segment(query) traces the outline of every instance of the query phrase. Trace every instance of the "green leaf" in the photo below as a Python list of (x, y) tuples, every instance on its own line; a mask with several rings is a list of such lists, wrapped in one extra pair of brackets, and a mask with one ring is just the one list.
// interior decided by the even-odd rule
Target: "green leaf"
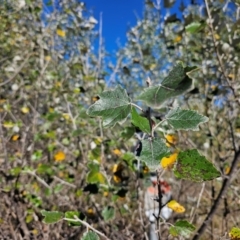
[(173, 109), (166, 115), (166, 119), (171, 126), (176, 130), (199, 130), (198, 125), (201, 123), (207, 122), (208, 120), (208, 118), (204, 116), (199, 114), (195, 111), (189, 110), (182, 110), (179, 108), (175, 108), (177, 109)]
[(80, 239), (83, 240), (99, 240), (99, 239), (98, 235), (94, 232), (93, 231), (89, 231), (84, 233), (82, 238)]
[(134, 135), (135, 131), (135, 127), (133, 126), (131, 127), (125, 127), (123, 131), (121, 133), (121, 137), (127, 140), (129, 139)]
[[(160, 85), (145, 88), (138, 98), (138, 99), (143, 101), (149, 106), (155, 108), (160, 108), (162, 103), (168, 99), (180, 95), (189, 89), (192, 85), (192, 80), (187, 74), (189, 70), (189, 68), (184, 68), (181, 62), (179, 64), (175, 66), (169, 74), (162, 82)], [(191, 71), (197, 68), (198, 67), (193, 67), (192, 66)]]
[(178, 156), (177, 164), (175, 165), (174, 172), (175, 176), (179, 178), (193, 181), (198, 182), (206, 181), (214, 179), (222, 175), (221, 174), (217, 169), (216, 169), (212, 163), (207, 160), (204, 156), (200, 155), (196, 149), (193, 149), (185, 151), (179, 153)]
[(143, 132), (149, 133), (150, 135), (151, 131), (150, 128), (149, 121), (148, 119), (139, 115), (135, 108), (132, 108), (131, 115), (132, 119), (131, 120), (133, 124), (134, 125), (139, 128)]
[(101, 173), (97, 171), (91, 170), (93, 171), (90, 171), (87, 175), (87, 182), (90, 183), (99, 183), (103, 184), (106, 183), (106, 179), (104, 175)]
[(103, 121), (103, 126), (106, 127), (110, 127), (114, 126), (117, 122), (120, 122), (126, 119), (129, 114), (131, 110), (130, 98), (129, 98), (125, 89), (124, 89), (119, 85), (113, 90), (106, 91), (102, 92), (99, 96), (101, 98), (88, 108), (87, 113), (88, 115), (93, 116), (98, 116), (102, 117)]
[(55, 223), (62, 219), (64, 215), (64, 213), (56, 211), (50, 211), (42, 210), (41, 213), (44, 217), (43, 222), (48, 224)]
[(194, 229), (196, 229), (194, 225), (190, 224), (188, 221), (184, 220), (180, 220), (175, 223), (175, 226), (170, 227), (170, 231), (169, 229), (171, 235), (175, 236), (175, 237), (180, 235), (181, 236), (186, 237), (184, 238), (189, 238), (190, 234), (196, 230)]
[(105, 221), (112, 220), (110, 219), (114, 218), (115, 212), (114, 208), (109, 206), (105, 207), (102, 211), (102, 215)]
[(234, 227), (233, 227), (229, 233), (230, 238), (233, 240), (239, 240), (240, 238), (240, 228)]
[(81, 224), (80, 222), (76, 222), (76, 220), (74, 216), (77, 216), (78, 218), (80, 217), (80, 213), (77, 211), (69, 211), (65, 212), (65, 218), (72, 219), (75, 221), (67, 220), (69, 226), (80, 226)]
[(185, 27), (186, 31), (187, 32), (192, 33), (196, 33), (202, 30), (206, 25), (204, 22), (193, 22), (189, 24)]
[(160, 160), (164, 157), (168, 155), (169, 155), (170, 151), (166, 144), (164, 140), (157, 138), (152, 139), (154, 140), (147, 139), (142, 141), (142, 150), (141, 154), (140, 159), (146, 163), (146, 164), (150, 169), (158, 167), (160, 164)]

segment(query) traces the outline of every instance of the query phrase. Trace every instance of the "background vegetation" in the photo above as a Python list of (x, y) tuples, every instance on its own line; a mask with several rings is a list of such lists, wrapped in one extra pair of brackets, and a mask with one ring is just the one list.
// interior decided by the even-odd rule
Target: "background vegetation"
[[(66, 1), (59, 1), (59, 7), (48, 15), (43, 15), (42, 1), (0, 1), (0, 134), (1, 138), (0, 165), (0, 235), (7, 239), (80, 239), (86, 230), (86, 226), (69, 226), (69, 222), (63, 221), (50, 225), (43, 224), (41, 210), (58, 211), (76, 211), (85, 216), (85, 221), (110, 239), (147, 239), (149, 221), (145, 216), (143, 199), (148, 177), (147, 169), (143, 168), (140, 176), (136, 173), (132, 153), (137, 140), (133, 137), (134, 129), (125, 123), (116, 125), (113, 129), (103, 129), (101, 119), (90, 118), (86, 113), (86, 108), (97, 100), (97, 95), (107, 88), (120, 84), (126, 88), (130, 97), (136, 97), (149, 76), (154, 83), (161, 81), (179, 59), (186, 65), (198, 66), (200, 70), (194, 73), (194, 87), (182, 97), (172, 99), (155, 113), (160, 119), (172, 105), (196, 110), (209, 118), (209, 123), (200, 126), (200, 132), (173, 132), (166, 130), (166, 134), (174, 134), (179, 149), (197, 148), (221, 171), (222, 177), (209, 182), (198, 184), (176, 179), (171, 172), (167, 172), (164, 177), (171, 186), (174, 198), (186, 208), (184, 213), (174, 213), (169, 222), (174, 223), (179, 219), (186, 219), (199, 228), (198, 233), (203, 234), (201, 239), (228, 239), (228, 233), (232, 227), (239, 227), (239, 160), (240, 115), (239, 80), (240, 76), (239, 59), (240, 50), (239, 5), (230, 1), (211, 1), (200, 4), (181, 5), (182, 19), (169, 14), (162, 21), (160, 1), (146, 1), (144, 16), (127, 34), (128, 38), (127, 44), (116, 53), (116, 64), (110, 63), (102, 42), (101, 29), (95, 30), (96, 20), (85, 8), (84, 4), (74, 0)], [(165, 224), (161, 229), (162, 239), (175, 239), (168, 232), (169, 226)], [(164, 0), (165, 7), (169, 9), (173, 6)], [(192, 234), (193, 239), (198, 239), (199, 235)], [(209, 221), (204, 224), (206, 217)], [(99, 162), (97, 166), (92, 162)]]

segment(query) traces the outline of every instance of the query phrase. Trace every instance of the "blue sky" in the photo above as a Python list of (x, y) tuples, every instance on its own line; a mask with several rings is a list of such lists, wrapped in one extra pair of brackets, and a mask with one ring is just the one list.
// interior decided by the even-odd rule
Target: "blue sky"
[(103, 26), (103, 36), (105, 43), (106, 50), (110, 52), (117, 50), (117, 39), (123, 46), (126, 41), (126, 33), (129, 27), (135, 25), (137, 21), (137, 17), (141, 18), (142, 16), (144, 5), (144, 0), (85, 0), (86, 8), (91, 11), (96, 19), (99, 20), (100, 13), (102, 12)]
[[(125, 45), (126, 39), (126, 33), (129, 28), (136, 25), (137, 19), (142, 19), (144, 8), (144, 4), (145, 0), (82, 0), (86, 5), (87, 10), (90, 10), (95, 18), (99, 20), (100, 13), (102, 13), (103, 25), (103, 37), (105, 41), (105, 47), (108, 52), (112, 53), (118, 49), (117, 39), (121, 44), (121, 45)], [(182, 1), (185, 5), (189, 5), (192, 0), (169, 0), (169, 2), (175, 2), (171, 10), (171, 13), (176, 13), (181, 19), (181, 12), (178, 10)], [(165, 1), (161, 0), (161, 8), (162, 16), (166, 15), (166, 10), (163, 6)], [(195, 2), (202, 2), (202, 0), (198, 0)], [(152, 2), (156, 2), (155, 0)]]

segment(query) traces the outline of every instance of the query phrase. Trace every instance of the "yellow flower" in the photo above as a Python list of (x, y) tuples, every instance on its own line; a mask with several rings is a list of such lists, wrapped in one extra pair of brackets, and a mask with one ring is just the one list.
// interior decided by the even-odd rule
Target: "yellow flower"
[(64, 152), (63, 151), (59, 151), (54, 155), (54, 159), (56, 162), (60, 162), (65, 160), (66, 156)]

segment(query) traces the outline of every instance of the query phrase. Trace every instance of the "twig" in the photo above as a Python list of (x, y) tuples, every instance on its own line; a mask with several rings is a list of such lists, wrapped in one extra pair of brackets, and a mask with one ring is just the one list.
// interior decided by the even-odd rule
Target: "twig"
[(67, 218), (63, 218), (63, 220), (74, 222), (79, 222), (88, 228), (92, 230), (101, 236), (108, 240), (110, 240), (108, 237), (101, 232), (96, 229), (86, 222), (80, 219), (75, 215), (74, 216), (75, 219)]
[(1, 113), (0, 114), (0, 135), (2, 148), (4, 155), (4, 163), (5, 167), (7, 167), (7, 163), (8, 161), (7, 162), (8, 157), (8, 153), (6, 145), (6, 140), (5, 140), (3, 131), (2, 124), (3, 123)]
[(236, 153), (235, 151), (234, 159), (233, 159), (229, 174), (228, 176), (225, 176), (221, 189), (214, 203), (211, 208), (210, 212), (209, 212), (201, 226), (193, 238), (193, 240), (198, 240), (205, 230), (208, 225), (209, 222), (212, 218), (220, 204), (220, 203), (224, 196), (230, 183), (233, 176), (237, 167), (237, 165), (240, 159), (240, 148)]
[(101, 66), (102, 60), (102, 47), (103, 43), (102, 38), (102, 27), (103, 23), (102, 18), (102, 12), (100, 13), (99, 28), (99, 45), (98, 60), (98, 64), (97, 79), (99, 79), (100, 75)]
[(232, 140), (232, 143), (234, 151), (235, 153), (237, 150), (236, 143), (234, 133), (233, 127), (231, 121), (229, 121), (230, 131), (231, 136)]
[(153, 131), (154, 131), (165, 121), (167, 120), (165, 119), (164, 119), (158, 123), (153, 127)]
[(196, 211), (199, 207), (203, 192), (204, 192), (205, 186), (205, 182), (202, 184), (202, 188), (199, 194), (199, 195), (198, 199), (197, 204), (192, 215), (192, 218), (190, 222), (191, 224), (193, 222), (196, 212)]
[(35, 172), (28, 170), (27, 171), (23, 171), (23, 173), (27, 173), (35, 177), (37, 180), (39, 182), (47, 188), (50, 189), (52, 188), (42, 179), (38, 176), (37, 176)]
[(65, 181), (61, 179), (56, 176), (53, 176), (54, 179), (63, 184), (75, 189), (76, 187), (77, 189), (77, 186), (68, 182)]
[(133, 103), (130, 103), (131, 105), (137, 108), (141, 111), (143, 112), (143, 109), (139, 106)]

